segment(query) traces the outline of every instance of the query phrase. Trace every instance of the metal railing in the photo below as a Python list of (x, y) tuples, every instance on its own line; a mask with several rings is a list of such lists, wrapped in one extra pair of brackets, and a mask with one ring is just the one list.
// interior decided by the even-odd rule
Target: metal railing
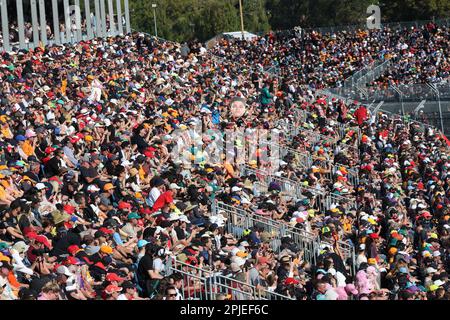
[(256, 176), (261, 184), (268, 186), (272, 183), (277, 183), (280, 187), (282, 192), (289, 194), (294, 195), (298, 198), (306, 197), (306, 195), (311, 194), (313, 195), (313, 203), (318, 210), (323, 213), (334, 205), (342, 205), (349, 208), (357, 208), (356, 201), (354, 198), (349, 195), (341, 195), (335, 194), (321, 190), (304, 187), (300, 182), (287, 178), (273, 175), (268, 172), (250, 167), (244, 164), (240, 164), (240, 172), (242, 176), (247, 176), (253, 174)]
[(254, 286), (248, 283), (240, 281), (224, 275), (220, 272), (197, 267), (180, 261), (172, 257), (170, 257), (166, 267), (166, 274), (170, 275), (175, 272), (180, 273), (183, 277), (181, 289), (179, 290), (184, 300), (217, 300), (219, 295), (229, 296), (229, 300), (294, 300), (293, 298), (265, 289), (258, 289)]
[(296, 245), (299, 250), (303, 250), (304, 254), (303, 259), (312, 264), (316, 264), (317, 253), (319, 249), (320, 239), (315, 235), (307, 231), (289, 226), (286, 222), (270, 218), (226, 204), (222, 202), (217, 202), (216, 207), (217, 213), (221, 213), (227, 220), (227, 231), (237, 238), (243, 237), (244, 230), (250, 229), (256, 226), (260, 226), (264, 228), (264, 231), (270, 233), (272, 237), (270, 244), (274, 252), (279, 253), (282, 251), (281, 246), (281, 239), (284, 237), (290, 237)]
[[(314, 234), (305, 230), (289, 226), (286, 222), (275, 220), (234, 206), (228, 205), (222, 202), (217, 202), (214, 206), (213, 215), (220, 213), (227, 219), (226, 227), (228, 232), (238, 238), (242, 237), (244, 230), (249, 229), (257, 225), (263, 227), (264, 231), (269, 232), (272, 236), (271, 244), (273, 251), (279, 253), (281, 250), (281, 239), (284, 237), (290, 237), (299, 250), (303, 250), (303, 259), (311, 264), (316, 264), (317, 259), (320, 254), (320, 249), (322, 244), (334, 248), (335, 244), (322, 239)], [(346, 242), (339, 240), (337, 243), (345, 265), (349, 267), (351, 274), (355, 274), (355, 254), (353, 246)]]
[(393, 65), (395, 59), (389, 59), (387, 60), (381, 60), (376, 63), (372, 65), (368, 66), (352, 75), (350, 78), (346, 79), (344, 83), (344, 87), (349, 88), (355, 89), (361, 91), (361, 88), (365, 88), (368, 84), (373, 82), (381, 76), (388, 69)]

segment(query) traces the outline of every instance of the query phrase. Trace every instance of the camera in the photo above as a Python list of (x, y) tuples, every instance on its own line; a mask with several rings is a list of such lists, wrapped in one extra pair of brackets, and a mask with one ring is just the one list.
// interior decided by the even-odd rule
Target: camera
[(49, 249), (47, 248), (42, 248), (40, 249), (34, 249), (32, 250), (32, 254), (34, 254), (36, 256), (42, 256), (47, 253), (49, 253)]

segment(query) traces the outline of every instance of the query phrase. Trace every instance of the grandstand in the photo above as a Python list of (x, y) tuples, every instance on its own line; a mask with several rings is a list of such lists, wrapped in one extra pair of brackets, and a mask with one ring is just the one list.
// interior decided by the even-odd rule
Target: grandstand
[[(0, 1), (2, 24), (1, 89), (0, 190), (1, 300), (150, 300), (365, 300), (448, 299), (449, 210), (450, 158), (443, 120), (448, 74), (446, 24), (419, 23), (412, 28), (382, 26), (382, 30), (311, 30), (275, 32), (249, 40), (221, 38), (208, 51), (203, 43), (192, 43), (188, 47), (131, 30), (128, 1), (84, 1), (84, 12), (75, 10), (74, 20), (64, 19), (65, 30), (61, 32), (57, 1), (52, 1), (52, 27), (47, 28), (45, 1), (31, 1), (31, 25), (26, 32), (22, 8), (17, 1), (17, 38), (11, 26), (8, 1)], [(229, 103), (238, 96), (245, 104), (245, 115), (240, 117), (230, 112)], [(422, 109), (440, 112), (437, 123), (412, 114)], [(425, 59), (423, 53), (437, 48), (427, 46), (433, 36), (439, 45), (433, 58)], [(275, 130), (281, 137), (262, 141), (258, 136)], [(222, 152), (219, 161), (205, 151), (206, 146)], [(410, 47), (422, 52), (422, 59), (407, 54)], [(413, 72), (405, 73), (405, 64), (419, 65)], [(63, 12), (70, 12), (71, 1), (63, 1)], [(387, 114), (386, 106), (401, 114)], [(407, 44), (397, 38), (406, 39), (417, 39)]]

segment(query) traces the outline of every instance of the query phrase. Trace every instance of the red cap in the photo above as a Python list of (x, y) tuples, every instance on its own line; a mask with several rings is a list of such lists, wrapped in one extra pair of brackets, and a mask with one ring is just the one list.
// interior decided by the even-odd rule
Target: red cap
[(69, 246), (67, 250), (68, 250), (68, 252), (72, 255), (77, 253), (80, 249), (77, 245), (72, 245), (70, 246)]
[(40, 243), (45, 245), (47, 248), (51, 248), (51, 245), (47, 237), (42, 235), (37, 235), (39, 236), (36, 236), (35, 240)]
[(297, 224), (298, 223), (303, 223), (305, 220), (303, 218), (299, 217), (296, 219)]
[(65, 212), (71, 215), (75, 212), (75, 207), (70, 205), (65, 205), (63, 208)]
[(124, 281), (125, 279), (125, 278), (120, 277), (115, 273), (108, 273), (106, 276), (106, 280), (110, 282), (115, 281)]
[(286, 278), (284, 283), (286, 284), (284, 285), (294, 285), (299, 284), (299, 281), (294, 278), (290, 277), (289, 277), (287, 278)]
[(152, 214), (152, 210), (150, 208), (146, 207), (147, 208), (142, 208), (138, 211), (142, 214)]
[(77, 143), (80, 139), (80, 137), (76, 136), (72, 138), (70, 138), (70, 142), (73, 144)]
[(118, 209), (123, 209), (128, 208), (126, 209), (131, 209), (132, 205), (127, 202), (121, 201), (123, 202), (119, 202), (118, 207)]
[(380, 236), (376, 233), (371, 233), (370, 236), (370, 238), (374, 239), (378, 239), (379, 237)]
[(52, 147), (51, 148), (50, 146), (46, 148), (45, 151), (46, 154), (49, 154), (55, 151), (56, 151), (56, 149)]
[(100, 231), (106, 234), (113, 234), (114, 232), (114, 231), (104, 227), (100, 227), (102, 228), (99, 228), (99, 232)]
[(422, 216), (425, 218), (430, 218), (433, 216), (429, 213), (431, 212), (426, 211), (424, 212), (423, 212)]
[(50, 181), (55, 181), (59, 184), (62, 185), (63, 183), (58, 176), (54, 176), (48, 179)]
[(109, 285), (105, 288), (105, 292), (108, 294), (111, 294), (117, 292), (121, 292), (122, 290), (123, 289), (119, 287), (114, 285)]
[(64, 264), (68, 264), (75, 265), (80, 264), (80, 261), (76, 258), (72, 256), (69, 256), (64, 262)]
[(93, 265), (96, 266), (100, 268), (105, 271), (106, 271), (106, 268), (102, 262), (98, 262)]

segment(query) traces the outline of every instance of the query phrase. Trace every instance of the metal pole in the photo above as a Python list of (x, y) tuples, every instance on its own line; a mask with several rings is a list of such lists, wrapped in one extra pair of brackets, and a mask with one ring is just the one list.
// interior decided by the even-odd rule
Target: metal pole
[(158, 37), (157, 27), (156, 16), (156, 9), (157, 8), (153, 7), (154, 15), (154, 20), (155, 32), (155, 36)]
[(118, 32), (119, 34), (123, 34), (122, 14), (121, 4), (121, 0), (117, 0), (116, 3), (117, 12), (118, 20)]
[(86, 25), (87, 33), (87, 40), (89, 40), (93, 38), (92, 22), (90, 10), (90, 0), (84, 0), (85, 6)]
[(114, 11), (113, 4), (112, 0), (108, 0), (108, 7), (110, 23), (110, 29), (111, 35), (115, 35), (116, 28), (115, 27)]
[(47, 45), (47, 31), (46, 29), (47, 25), (46, 21), (45, 4), (45, 0), (39, 0), (39, 12), (40, 16), (41, 36), (41, 40), (44, 46)]
[(17, 12), (18, 31), (19, 37), (19, 47), (22, 49), (24, 49), (26, 45), (25, 42), (24, 24), (23, 11), (23, 5), (22, 0), (17, 0), (16, 4)]
[(95, 27), (96, 33), (96, 37), (101, 37), (102, 35), (101, 19), (100, 8), (99, 0), (95, 0), (95, 15), (96, 29)]
[(439, 91), (436, 88), (436, 91), (438, 102), (440, 117), (440, 119), (442, 134), (446, 135), (445, 134), (444, 126), (443, 122), (443, 118), (441, 104)]
[(9, 32), (8, 10), (7, 5), (7, 0), (0, 0), (1, 14), (2, 25), (3, 45), (3, 49), (6, 51), (10, 51)]
[(106, 20), (105, 2), (105, 0), (100, 0), (100, 4), (101, 18), (102, 24), (101, 22), (102, 28), (102, 35), (103, 37), (107, 37), (108, 36)]
[(244, 26), (243, 13), (242, 0), (239, 0), (240, 14), (241, 25), (242, 39), (243, 40), (245, 39), (244, 34)]
[(128, 0), (124, 0), (125, 15), (126, 25), (126, 32), (127, 34), (131, 33), (130, 15), (129, 14), (129, 2)]
[(33, 41), (34, 47), (40, 46), (39, 45), (39, 26), (38, 17), (37, 13), (36, 0), (30, 0), (31, 10), (32, 25), (33, 35)]
[(54, 36), (54, 40), (56, 44), (60, 44), (61, 43), (60, 32), (59, 23), (58, 4), (57, 0), (52, 0), (53, 21), (53, 25), (54, 31), (53, 29)]
[(75, 35), (76, 41), (82, 41), (82, 28), (81, 17), (82, 19), (81, 12), (80, 2), (79, 0), (75, 0), (75, 22), (76, 26)]
[(65, 37), (65, 41), (63, 42), (67, 43), (71, 41), (71, 28), (70, 19), (69, 4), (69, 0), (64, 0), (63, 4), (64, 12), (64, 20), (66, 31), (64, 37)]

